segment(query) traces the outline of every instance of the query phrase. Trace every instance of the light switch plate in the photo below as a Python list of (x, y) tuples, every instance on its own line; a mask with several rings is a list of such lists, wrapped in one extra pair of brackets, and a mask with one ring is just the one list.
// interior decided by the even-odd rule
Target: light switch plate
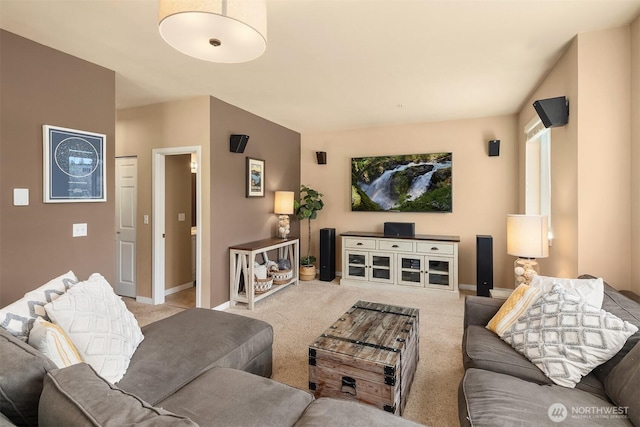
[(178, 216), (178, 221), (182, 222), (185, 221), (186, 218), (185, 213), (179, 213)]
[(14, 200), (13, 202), (14, 206), (28, 206), (29, 204), (29, 189), (21, 188), (14, 188), (13, 193), (14, 191)]

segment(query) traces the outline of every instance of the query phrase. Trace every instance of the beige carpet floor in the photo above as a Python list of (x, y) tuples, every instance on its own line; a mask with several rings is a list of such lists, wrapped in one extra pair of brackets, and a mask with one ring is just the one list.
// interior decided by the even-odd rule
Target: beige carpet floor
[[(403, 417), (433, 427), (458, 426), (457, 405), (457, 388), (463, 374), (461, 348), (464, 297), (438, 291), (395, 291), (341, 286), (334, 282), (310, 281), (291, 286), (257, 303), (255, 310), (249, 312), (243, 304), (230, 308), (229, 312), (264, 320), (274, 327), (274, 356), (273, 379), (303, 390), (308, 390), (308, 345), (358, 300), (364, 300), (418, 308), (420, 312), (420, 358)], [(164, 305), (152, 308), (127, 299), (127, 304), (142, 325), (182, 310), (177, 306)]]
[(167, 304), (158, 305), (156, 306), (140, 303), (131, 298), (123, 297), (123, 300), (128, 308), (135, 316), (138, 322), (141, 327), (156, 321), (170, 316), (182, 311), (186, 308)]

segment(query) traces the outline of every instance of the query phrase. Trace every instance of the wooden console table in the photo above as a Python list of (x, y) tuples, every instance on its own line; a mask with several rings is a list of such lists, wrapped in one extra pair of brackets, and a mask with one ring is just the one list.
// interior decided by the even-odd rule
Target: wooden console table
[[(253, 310), (255, 303), (288, 286), (297, 283), (299, 279), (299, 238), (269, 238), (261, 240), (242, 244), (230, 247), (230, 306), (234, 306), (238, 303), (246, 303), (249, 310)], [(277, 250), (277, 257), (287, 259), (291, 262), (292, 274), (291, 280), (284, 284), (278, 285), (274, 284), (270, 290), (261, 294), (255, 294), (253, 285), (254, 269), (254, 264), (258, 255), (262, 257), (262, 263), (269, 262), (268, 251)], [(244, 285), (244, 289), (241, 288), (241, 279)]]

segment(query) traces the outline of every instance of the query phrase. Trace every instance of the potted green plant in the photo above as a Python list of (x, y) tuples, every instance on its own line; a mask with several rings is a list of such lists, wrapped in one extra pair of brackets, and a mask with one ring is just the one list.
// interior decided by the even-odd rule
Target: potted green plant
[(300, 200), (294, 200), (294, 206), (296, 217), (300, 220), (308, 220), (308, 236), (307, 255), (301, 258), (300, 263), (300, 280), (313, 280), (316, 275), (316, 271), (315, 267), (316, 257), (311, 254), (311, 220), (317, 218), (317, 212), (321, 210), (325, 206), (322, 200), (323, 194), (305, 185), (301, 185), (300, 192)]

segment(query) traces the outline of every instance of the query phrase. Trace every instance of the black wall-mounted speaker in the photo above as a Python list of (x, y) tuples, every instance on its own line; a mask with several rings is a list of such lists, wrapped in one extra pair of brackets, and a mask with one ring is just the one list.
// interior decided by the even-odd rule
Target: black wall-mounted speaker
[(384, 235), (387, 236), (413, 237), (415, 236), (415, 223), (395, 222), (384, 222)]
[(491, 156), (499, 156), (500, 146), (500, 140), (490, 140), (488, 144), (488, 155)]
[(568, 123), (569, 109), (568, 102), (565, 96), (539, 100), (533, 102), (533, 106), (546, 128), (563, 126)]
[(493, 287), (493, 238), (489, 235), (476, 235), (476, 256), (477, 278), (477, 296), (490, 296), (490, 291)]
[(317, 162), (318, 164), (323, 165), (327, 164), (327, 153), (323, 151), (318, 151), (316, 152)]
[(336, 233), (334, 228), (324, 228), (320, 230), (320, 253), (319, 264), (320, 268), (319, 277), (320, 281), (332, 281), (336, 275), (336, 260), (335, 239)]
[(249, 137), (248, 135), (230, 135), (230, 151), (234, 153), (243, 153), (247, 144)]

